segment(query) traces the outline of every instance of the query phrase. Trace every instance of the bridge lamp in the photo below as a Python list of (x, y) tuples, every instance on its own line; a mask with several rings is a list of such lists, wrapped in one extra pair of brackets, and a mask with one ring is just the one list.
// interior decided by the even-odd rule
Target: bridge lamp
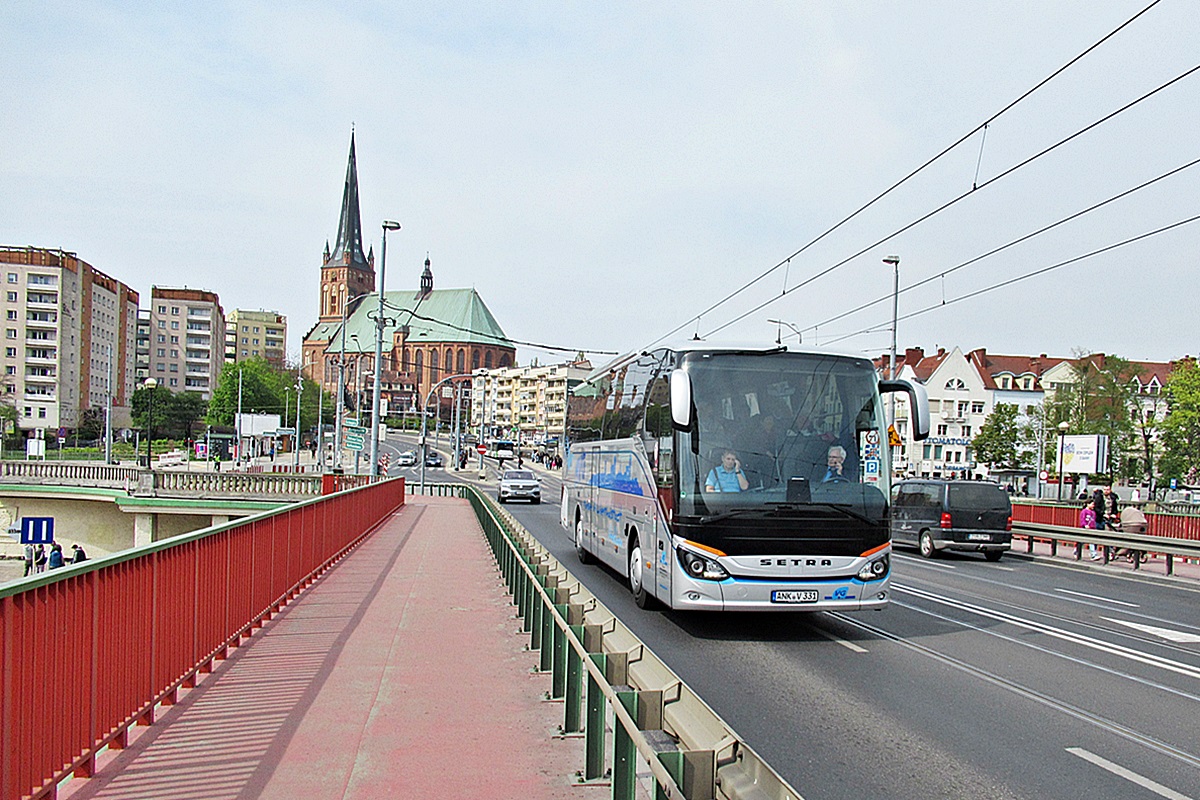
[(378, 444), (380, 427), (382, 346), (385, 327), (387, 320), (385, 316), (385, 281), (387, 232), (400, 230), (401, 226), (399, 222), (384, 220), (382, 224), (382, 244), (380, 270), (378, 314), (376, 320), (376, 333), (372, 406), (371, 444), (370, 449), (370, 475), (376, 478), (380, 473), (378, 461)]
[(153, 402), (154, 394), (158, 384), (155, 378), (149, 376), (144, 382), (143, 386), (149, 391), (147, 406), (147, 469), (152, 469), (151, 453), (153, 412)]

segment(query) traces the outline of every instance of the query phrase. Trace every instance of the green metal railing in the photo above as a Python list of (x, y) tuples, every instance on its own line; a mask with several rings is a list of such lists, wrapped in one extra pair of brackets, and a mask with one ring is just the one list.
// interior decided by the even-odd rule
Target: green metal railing
[[(540, 670), (551, 673), (550, 700), (563, 702), (562, 734), (584, 737), (584, 765), (578, 776), (584, 783), (610, 781), (614, 800), (633, 800), (638, 793), (638, 764), (646, 764), (653, 779), (653, 798), (679, 798), (683, 800), (803, 800), (795, 791), (727, 726), (713, 711), (615, 617), (511, 516), (473, 486), (458, 484), (426, 485), (426, 495), (463, 497), (470, 500), (529, 639), (529, 648), (538, 653)], [(612, 718), (610, 747), (608, 719)]]

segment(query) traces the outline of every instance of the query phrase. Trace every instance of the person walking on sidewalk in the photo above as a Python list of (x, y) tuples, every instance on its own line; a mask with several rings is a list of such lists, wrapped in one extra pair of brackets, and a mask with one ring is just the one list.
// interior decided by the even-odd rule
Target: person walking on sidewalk
[(34, 569), (35, 549), (33, 544), (26, 544), (24, 547), (24, 563), (25, 567), (24, 572), (24, 576), (28, 576), (33, 573)]
[[(1092, 530), (1096, 530), (1097, 518), (1093, 502), (1090, 501), (1081, 509), (1078, 520), (1078, 527), (1085, 529)], [(1093, 543), (1088, 544), (1090, 559), (1094, 561), (1099, 560), (1099, 556), (1096, 545)]]

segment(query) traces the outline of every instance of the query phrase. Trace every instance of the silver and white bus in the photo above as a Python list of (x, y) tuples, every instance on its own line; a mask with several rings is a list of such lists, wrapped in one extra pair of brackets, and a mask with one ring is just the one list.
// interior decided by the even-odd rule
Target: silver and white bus
[(891, 549), (888, 519), (891, 465), (880, 392), (907, 392), (914, 436), (922, 440), (929, 432), (928, 402), (923, 386), (905, 381), (879, 381), (871, 361), (863, 357), (776, 346), (719, 346), (699, 341), (623, 356), (594, 372), (568, 396), (561, 519), (583, 561), (599, 560), (626, 577), (639, 607), (655, 600), (671, 608), (706, 610), (851, 610), (883, 607), (889, 598)]

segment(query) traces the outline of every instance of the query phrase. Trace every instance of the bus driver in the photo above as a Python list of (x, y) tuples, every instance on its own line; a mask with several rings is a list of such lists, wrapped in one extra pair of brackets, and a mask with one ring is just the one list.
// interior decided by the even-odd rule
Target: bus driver
[(733, 450), (727, 449), (722, 452), (722, 462), (711, 470), (707, 477), (704, 489), (708, 492), (742, 492), (750, 487), (736, 454)]

